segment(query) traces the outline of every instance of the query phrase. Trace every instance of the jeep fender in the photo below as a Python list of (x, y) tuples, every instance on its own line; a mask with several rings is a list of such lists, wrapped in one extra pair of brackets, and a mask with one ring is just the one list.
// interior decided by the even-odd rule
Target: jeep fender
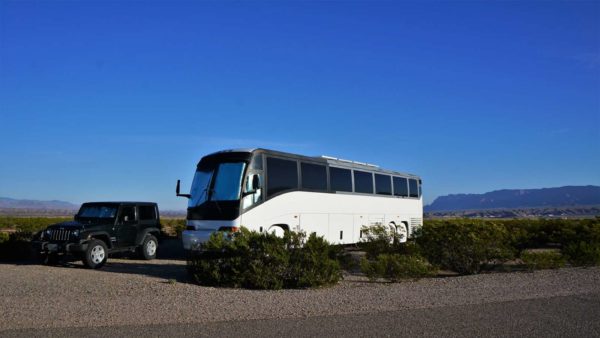
[(156, 227), (149, 227), (151, 228), (146, 228), (141, 231), (137, 234), (135, 245), (137, 246), (142, 245), (144, 239), (148, 234), (152, 234), (157, 237), (160, 233), (160, 229)]
[(108, 232), (102, 231), (98, 231), (96, 232), (92, 232), (86, 237), (85, 242), (86, 243), (90, 241), (93, 238), (99, 239), (104, 241), (108, 248), (112, 248), (113, 244), (111, 240), (111, 237)]

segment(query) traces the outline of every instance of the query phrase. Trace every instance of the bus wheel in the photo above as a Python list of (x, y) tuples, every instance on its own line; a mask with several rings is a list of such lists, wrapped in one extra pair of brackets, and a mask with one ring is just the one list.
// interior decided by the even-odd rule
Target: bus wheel
[(407, 241), (408, 235), (408, 231), (406, 225), (403, 223), (398, 224), (400, 225), (396, 225), (396, 233), (398, 238), (398, 242), (400, 243), (404, 243)]
[(271, 226), (269, 229), (269, 233), (273, 234), (277, 237), (282, 238), (284, 237), (285, 231), (282, 227), (278, 226)]

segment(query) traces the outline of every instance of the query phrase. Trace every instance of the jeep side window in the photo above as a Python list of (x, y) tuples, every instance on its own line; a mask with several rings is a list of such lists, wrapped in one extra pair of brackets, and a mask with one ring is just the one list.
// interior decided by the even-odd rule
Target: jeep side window
[(147, 206), (143, 205), (138, 207), (139, 213), (139, 220), (142, 221), (148, 221), (155, 220), (156, 218), (155, 206)]
[(120, 223), (130, 223), (135, 221), (135, 207), (133, 206), (123, 206), (121, 210), (121, 213), (119, 219)]

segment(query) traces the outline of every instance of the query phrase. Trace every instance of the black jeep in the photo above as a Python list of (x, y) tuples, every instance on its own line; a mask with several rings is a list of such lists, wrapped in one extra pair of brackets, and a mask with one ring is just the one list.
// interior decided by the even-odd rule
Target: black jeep
[(55, 224), (40, 232), (37, 239), (32, 242), (34, 249), (47, 264), (55, 264), (64, 254), (70, 254), (82, 260), (85, 265), (91, 268), (100, 268), (107, 260), (108, 254), (119, 252), (137, 252), (141, 258), (149, 260), (155, 258), (158, 246), (157, 238), (161, 232), (158, 208), (156, 203), (142, 202), (92, 202), (82, 204), (81, 208), (72, 221)]

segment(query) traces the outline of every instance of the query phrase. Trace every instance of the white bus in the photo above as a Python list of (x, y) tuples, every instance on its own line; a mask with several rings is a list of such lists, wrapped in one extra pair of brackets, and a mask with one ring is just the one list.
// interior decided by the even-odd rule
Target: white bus
[(198, 164), (189, 194), (179, 194), (181, 182), (177, 182), (176, 194), (189, 199), (186, 227), (182, 234), (184, 249), (189, 250), (208, 239), (214, 231), (236, 231), (240, 226), (259, 232), (273, 232), (280, 236), (286, 231), (303, 231), (308, 235), (314, 232), (331, 243), (340, 244), (350, 244), (359, 242), (362, 236), (361, 228), (378, 225), (386, 225), (407, 239), (414, 229), (422, 225), (423, 209), (420, 178), (414, 175), (382, 169), (374, 165), (324, 156), (320, 157), (311, 157), (263, 149), (238, 149), (221, 151), (203, 157)]

